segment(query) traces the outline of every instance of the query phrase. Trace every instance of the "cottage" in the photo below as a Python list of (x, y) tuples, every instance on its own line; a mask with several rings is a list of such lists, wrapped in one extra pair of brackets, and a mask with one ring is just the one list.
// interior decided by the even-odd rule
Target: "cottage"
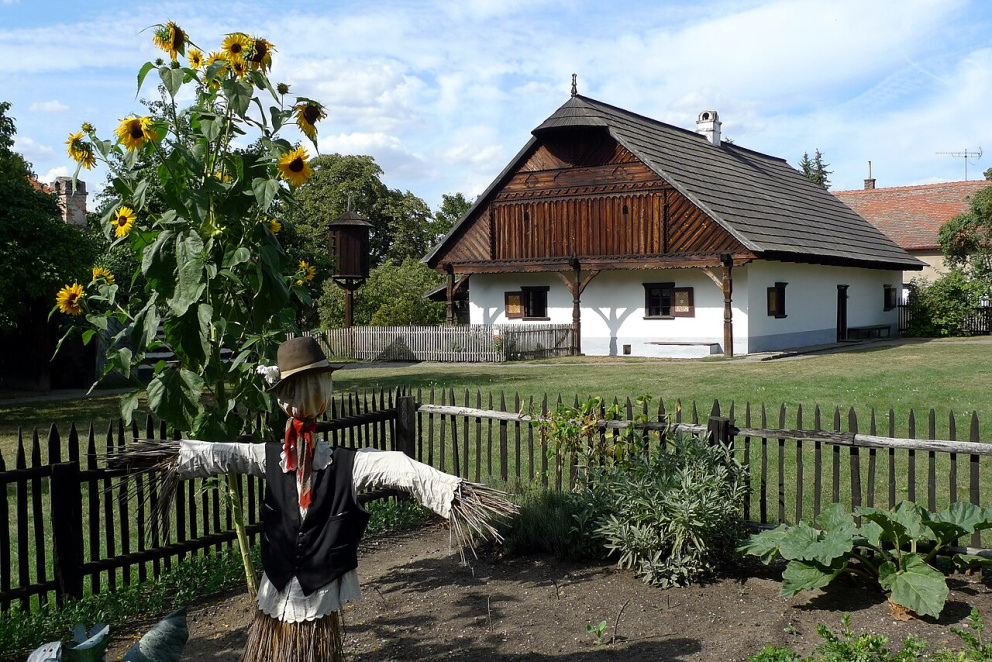
[(721, 123), (715, 110), (701, 112), (694, 132), (659, 122), (575, 93), (569, 100), (536, 128), (526, 144), (445, 238), (423, 260), (431, 267), (448, 274), (447, 301), (468, 286), (471, 323), (571, 322), (575, 330), (575, 352), (598, 355), (673, 356), (735, 355), (819, 344), (847, 338), (851, 332), (888, 333), (897, 326), (896, 293), (903, 271), (924, 266), (837, 199), (780, 160), (721, 140)]
[[(938, 239), (940, 228), (951, 219), (970, 210), (970, 199), (977, 193), (990, 185), (990, 181), (963, 181), (885, 188), (875, 188), (875, 179), (865, 179), (865, 189), (833, 192), (835, 196), (889, 237), (907, 252), (926, 263), (922, 276), (926, 280), (934, 280), (947, 271)], [(905, 281), (919, 274), (912, 272)]]

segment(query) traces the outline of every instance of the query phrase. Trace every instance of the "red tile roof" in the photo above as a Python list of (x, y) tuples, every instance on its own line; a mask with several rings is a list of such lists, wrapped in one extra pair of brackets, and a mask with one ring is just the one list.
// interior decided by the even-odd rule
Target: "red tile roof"
[(839, 191), (833, 192), (836, 197), (887, 235), (905, 250), (939, 250), (938, 231), (945, 222), (962, 213), (968, 211), (970, 198), (979, 191), (992, 184), (986, 180), (976, 180), (923, 185), (862, 190)]
[(40, 182), (35, 178), (29, 176), (28, 178), (30, 183), (35, 190), (42, 191), (46, 193), (52, 193), (51, 188), (47, 184)]

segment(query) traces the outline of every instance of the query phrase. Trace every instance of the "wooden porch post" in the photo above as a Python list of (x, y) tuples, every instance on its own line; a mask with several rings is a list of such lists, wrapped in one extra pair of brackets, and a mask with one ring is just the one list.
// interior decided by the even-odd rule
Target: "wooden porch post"
[(730, 358), (734, 356), (733, 341), (732, 284), (732, 258), (728, 253), (721, 256), (723, 264), (723, 277), (722, 281), (724, 298), (724, 353), (725, 357)]
[(572, 348), (571, 355), (576, 356), (581, 355), (581, 309), (580, 305), (581, 291), (581, 272), (580, 265), (577, 259), (572, 262), (574, 277), (574, 282), (571, 288), (573, 297), (572, 326)]
[(444, 267), (447, 274), (446, 299), (447, 299), (446, 320), (446, 324), (450, 326), (454, 325), (455, 321), (454, 300), (453, 302), (455, 291), (454, 271), (451, 263), (446, 263)]

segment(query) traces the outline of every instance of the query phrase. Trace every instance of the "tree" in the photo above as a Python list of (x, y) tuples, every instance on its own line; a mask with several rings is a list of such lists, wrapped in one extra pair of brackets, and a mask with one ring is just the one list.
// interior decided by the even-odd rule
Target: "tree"
[(63, 222), (56, 197), (32, 184), (34, 176), (30, 164), (19, 154), (13, 151), (13, 138), (16, 133), (15, 119), (6, 115), (11, 106), (9, 102), (0, 102), (0, 201), (0, 232), (4, 247), (0, 252), (0, 333), (12, 331), (31, 308), (49, 309), (57, 291), (64, 282), (89, 282), (88, 270), (98, 249), (83, 230)]
[(811, 160), (805, 151), (799, 165), (799, 169), (806, 178), (826, 189), (830, 188), (829, 176), (833, 171), (827, 170), (829, 164), (823, 162), (823, 156), (819, 149), (815, 149), (815, 157)]
[(969, 276), (985, 284), (987, 288), (992, 286), (992, 185), (976, 193), (971, 199), (968, 211), (951, 219), (939, 229), (938, 240), (947, 265), (953, 269), (960, 269)]
[[(412, 256), (400, 263), (390, 261), (371, 270), (368, 281), (355, 293), (354, 308), (354, 324), (361, 325), (393, 326), (412, 325), (433, 325), (443, 323), (447, 304), (425, 300), (422, 296), (444, 282), (443, 276), (420, 262), (418, 257)], [(344, 292), (329, 280), (319, 303), (321, 325), (325, 328), (341, 327), (344, 323)]]
[(435, 226), (438, 236), (434, 238), (433, 243), (435, 243), (448, 233), (452, 228), (465, 214), (471, 207), (473, 202), (468, 201), (462, 193), (459, 192), (454, 194), (443, 194), (441, 205), (434, 215), (435, 221)]

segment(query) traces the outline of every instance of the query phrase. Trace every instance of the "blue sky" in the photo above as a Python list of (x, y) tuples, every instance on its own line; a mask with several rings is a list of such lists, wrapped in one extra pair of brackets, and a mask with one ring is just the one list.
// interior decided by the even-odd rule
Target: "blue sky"
[[(293, 93), (323, 101), (330, 115), (320, 126), (320, 151), (374, 155), (388, 186), (411, 191), (436, 207), (443, 193), (477, 194), (485, 188), (527, 140), (531, 130), (568, 99), (571, 74), (577, 72), (580, 93), (677, 126), (693, 129), (700, 110), (718, 110), (725, 136), (741, 146), (782, 157), (795, 167), (804, 151), (821, 150), (832, 172), (833, 190), (861, 188), (870, 160), (879, 188), (964, 179), (964, 159), (938, 154), (988, 148), (987, 155), (967, 165), (970, 180), (992, 165), (992, 6), (984, 0), (659, 1), (591, 2), (572, 0), (347, 1), (266, 3), (90, 0), (84, 3), (0, 0), (0, 100), (10, 100), (18, 131), (16, 146), (45, 181), (74, 169), (65, 151), (65, 137), (85, 120), (95, 124), (101, 137), (109, 137), (119, 118), (143, 110), (135, 98), (136, 74), (142, 63), (160, 56), (146, 27), (174, 19), (199, 44), (216, 48), (226, 33), (238, 30), (265, 37), (276, 45), (272, 80), (291, 83)], [(103, 173), (85, 174), (91, 189), (102, 186)]]

